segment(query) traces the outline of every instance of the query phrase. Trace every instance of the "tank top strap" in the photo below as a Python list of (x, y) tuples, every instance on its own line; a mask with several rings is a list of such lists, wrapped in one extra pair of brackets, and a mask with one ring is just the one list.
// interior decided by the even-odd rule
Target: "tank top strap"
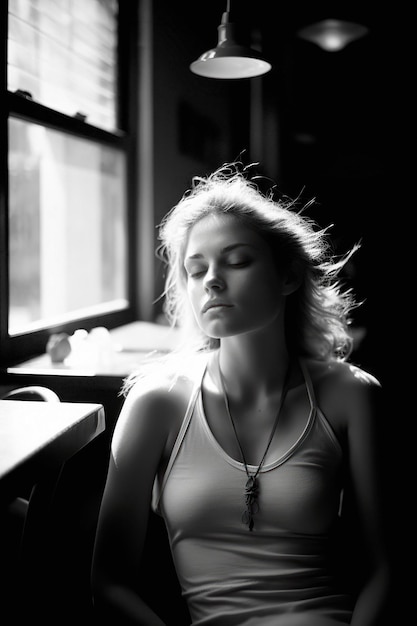
[(309, 398), (310, 404), (313, 410), (317, 410), (317, 404), (313, 385), (311, 377), (307, 367), (303, 358), (300, 357), (299, 360), (300, 366), (303, 373), (304, 378), (308, 396)]
[(159, 502), (164, 488), (179, 450), (183, 441), (192, 417), (197, 399), (200, 392), (203, 378), (208, 364), (205, 362), (193, 385), (186, 411), (179, 431), (174, 444), (160, 487), (158, 489), (158, 479), (155, 480), (153, 492), (153, 501), (152, 505), (154, 510), (157, 511), (159, 507)]

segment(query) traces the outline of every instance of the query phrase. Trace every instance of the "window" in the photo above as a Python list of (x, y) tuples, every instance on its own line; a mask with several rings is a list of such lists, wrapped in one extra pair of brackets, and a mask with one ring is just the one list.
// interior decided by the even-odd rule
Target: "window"
[(129, 126), (129, 107), (134, 106), (135, 94), (128, 81), (136, 61), (133, 56), (136, 24), (134, 3), (124, 0), (10, 0), (4, 9), (6, 68), (5, 82), (8, 106), (1, 113), (1, 132), (9, 149), (1, 163), (1, 270), (0, 274), (1, 306), (0, 362), (26, 358), (44, 350), (48, 336), (53, 332), (104, 325), (111, 327), (134, 319), (134, 295), (130, 240), (134, 218), (134, 189), (127, 183), (135, 161), (135, 129)]
[(117, 129), (117, 42), (118, 4), (116, 0), (9, 0), (8, 29), (8, 72), (7, 81), (8, 89), (13, 92), (19, 90), (30, 93), (36, 101), (69, 115), (87, 115), (88, 122), (111, 131)]
[(81, 316), (83, 310), (115, 307), (122, 308), (127, 304), (126, 248), (127, 244), (125, 185), (125, 161), (123, 152), (83, 138), (74, 138), (48, 128), (10, 117), (9, 125), (9, 331), (12, 335), (58, 321), (60, 317)]

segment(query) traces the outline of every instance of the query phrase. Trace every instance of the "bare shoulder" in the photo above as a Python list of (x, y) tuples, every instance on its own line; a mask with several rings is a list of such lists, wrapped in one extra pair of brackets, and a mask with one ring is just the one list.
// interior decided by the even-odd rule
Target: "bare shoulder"
[(349, 425), (357, 421), (364, 423), (374, 418), (381, 406), (383, 391), (380, 381), (372, 374), (358, 366), (348, 362), (342, 361), (319, 362), (311, 360), (306, 363), (311, 375), (318, 405), (338, 433), (344, 433)]
[(325, 361), (309, 360), (307, 364), (315, 387), (321, 389), (337, 389), (337, 393), (345, 392), (350, 394), (356, 390), (358, 393), (369, 390), (370, 392), (375, 388), (381, 388), (381, 383), (374, 375), (358, 366), (346, 361)]
[(142, 378), (136, 381), (127, 394), (117, 424), (128, 422), (132, 427), (136, 424), (143, 426), (147, 421), (154, 429), (167, 428), (173, 422), (178, 414), (182, 412), (187, 403), (193, 384), (192, 380), (185, 376), (175, 377), (167, 375)]
[(180, 374), (171, 368), (162, 367), (151, 371), (142, 376), (137, 378), (128, 391), (115, 427), (112, 444), (114, 450), (118, 448), (143, 448), (147, 446), (153, 449), (156, 455), (164, 456), (172, 446), (177, 435), (188, 406), (193, 387), (197, 380), (199, 369), (195, 368), (192, 373), (185, 371)]

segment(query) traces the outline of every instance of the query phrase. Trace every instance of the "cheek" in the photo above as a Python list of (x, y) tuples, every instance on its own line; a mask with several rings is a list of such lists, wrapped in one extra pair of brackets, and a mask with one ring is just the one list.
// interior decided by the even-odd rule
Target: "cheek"
[(282, 293), (280, 281), (274, 276), (266, 277), (264, 275), (256, 280), (251, 282), (251, 289), (246, 290), (242, 295), (243, 300), (241, 300), (242, 308), (254, 323), (267, 323), (271, 321), (281, 314), (284, 308), (286, 298)]
[(194, 281), (187, 281), (187, 295), (192, 309), (195, 315), (198, 316), (200, 308), (201, 293), (201, 289), (198, 282)]
[(251, 308), (275, 308), (281, 304), (283, 300), (281, 281), (274, 272), (263, 272), (261, 271), (253, 274), (244, 286), (243, 292), (243, 296), (247, 304)]
[(257, 317), (265, 317), (274, 316), (281, 311), (285, 298), (279, 293), (274, 289), (269, 290), (265, 287), (256, 290), (246, 298), (245, 299), (245, 309)]

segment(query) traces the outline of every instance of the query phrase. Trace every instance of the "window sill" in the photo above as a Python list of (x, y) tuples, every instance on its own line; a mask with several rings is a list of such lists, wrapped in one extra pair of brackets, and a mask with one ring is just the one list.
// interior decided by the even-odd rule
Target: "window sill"
[(7, 368), (7, 374), (51, 376), (95, 377), (100, 376), (122, 378), (133, 372), (150, 352), (167, 352), (176, 346), (177, 332), (169, 327), (161, 324), (140, 321), (136, 321), (110, 330), (110, 335), (112, 342), (112, 348), (101, 354), (79, 356), (71, 355), (61, 363), (53, 362), (47, 353)]

